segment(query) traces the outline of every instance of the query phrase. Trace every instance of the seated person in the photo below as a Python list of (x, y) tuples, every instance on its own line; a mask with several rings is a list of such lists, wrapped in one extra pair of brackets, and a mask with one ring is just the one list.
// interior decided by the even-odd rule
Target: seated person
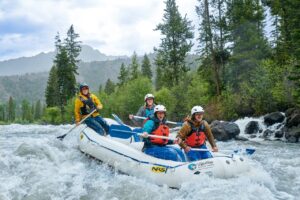
[(157, 105), (154, 109), (154, 116), (149, 117), (147, 121), (145, 123), (143, 127), (143, 132), (142, 136), (144, 139), (144, 144), (143, 151), (147, 154), (153, 156), (157, 158), (168, 160), (179, 161), (181, 162), (185, 160), (184, 156), (180, 150), (172, 147), (168, 147), (165, 145), (169, 144), (173, 144), (174, 142), (170, 140), (166, 139), (158, 138), (151, 137), (151, 135), (168, 137), (169, 135), (169, 128), (166, 124), (166, 110), (165, 106), (161, 105)]
[(183, 126), (179, 131), (177, 135), (178, 141), (178, 143), (185, 152), (187, 156), (189, 161), (194, 161), (202, 159), (211, 158), (212, 156), (210, 152), (208, 151), (194, 151), (190, 149), (192, 148), (207, 149), (205, 142), (207, 138), (212, 148), (213, 153), (218, 151), (218, 149), (215, 143), (214, 138), (208, 123), (204, 120), (203, 119), (204, 109), (200, 106), (194, 106), (191, 111), (192, 118), (187, 118), (187, 119)]

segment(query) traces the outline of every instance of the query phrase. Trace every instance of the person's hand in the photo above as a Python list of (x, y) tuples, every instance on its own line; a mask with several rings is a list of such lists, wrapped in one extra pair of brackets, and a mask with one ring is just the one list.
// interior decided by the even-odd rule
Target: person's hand
[(134, 117), (134, 115), (130, 114), (129, 116), (129, 120), (130, 118), (132, 120)]
[(213, 147), (212, 150), (212, 152), (218, 152), (218, 147)]
[(188, 146), (184, 149), (185, 153), (187, 153), (192, 149), (190, 148), (192, 147)]
[(104, 106), (98, 105), (97, 108), (97, 110), (101, 110), (103, 107)]
[(143, 132), (140, 136), (144, 138), (148, 138), (149, 136), (150, 135), (146, 132)]
[(80, 124), (80, 122), (76, 122), (76, 126), (79, 126)]

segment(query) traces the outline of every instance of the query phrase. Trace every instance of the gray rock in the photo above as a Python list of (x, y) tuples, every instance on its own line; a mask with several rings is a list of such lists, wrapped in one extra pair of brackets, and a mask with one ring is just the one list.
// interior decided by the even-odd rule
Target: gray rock
[(268, 129), (264, 131), (263, 134), (263, 138), (266, 138), (272, 135), (273, 133), (273, 131), (272, 131)]
[(251, 121), (246, 125), (245, 132), (247, 134), (256, 134), (259, 130), (259, 125), (257, 121)]
[(284, 134), (283, 130), (278, 130), (280, 131), (276, 131), (275, 134), (275, 138), (282, 138)]
[(290, 116), (287, 118), (287, 122), (286, 125), (289, 129), (290, 128), (294, 126), (298, 126), (300, 123), (300, 113), (294, 112), (296, 113), (294, 113)]
[(250, 138), (256, 138), (256, 135), (250, 135)]
[(210, 126), (213, 134), (216, 139), (220, 141), (226, 141), (236, 137), (240, 132), (240, 130), (237, 124), (230, 122), (225, 122), (227, 121), (221, 122), (216, 120), (212, 122)]
[(264, 117), (264, 123), (268, 126), (270, 126), (276, 123), (280, 123), (283, 122), (285, 117), (284, 116), (281, 112), (274, 112), (269, 114), (265, 116)]
[(235, 137), (235, 140), (244, 141), (248, 141), (249, 139), (245, 137), (238, 135)]
[(288, 141), (294, 143), (298, 142), (299, 141), (300, 133), (300, 127), (295, 127), (288, 129), (286, 133), (285, 132), (285, 137), (287, 140)]

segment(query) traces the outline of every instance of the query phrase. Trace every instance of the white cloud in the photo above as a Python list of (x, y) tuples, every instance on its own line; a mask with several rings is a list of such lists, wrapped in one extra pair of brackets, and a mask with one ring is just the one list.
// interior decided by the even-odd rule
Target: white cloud
[[(103, 53), (111, 55), (131, 55), (134, 50), (139, 54), (153, 51), (153, 47), (158, 45), (160, 41), (160, 33), (153, 30), (162, 19), (165, 6), (164, 1), (160, 0), (88, 0), (84, 1), (78, 0), (45, 0), (41, 1), (37, 0), (0, 0), (0, 22), (7, 21), (14, 19), (24, 19), (24, 23), (29, 22), (28, 26), (38, 26), (40, 30), (36, 30), (31, 33), (29, 32), (4, 33), (0, 31), (0, 53), (0, 61), (10, 57), (23, 56), (42, 51), (48, 51), (53, 49), (54, 38), (58, 30), (64, 38), (67, 30), (72, 23), (76, 32), (80, 34), (80, 40), (85, 43), (97, 48)], [(197, 0), (176, 0), (182, 15), (187, 14), (189, 19), (193, 20), (195, 25), (196, 16), (195, 7)], [(9, 52), (15, 52), (10, 54)]]

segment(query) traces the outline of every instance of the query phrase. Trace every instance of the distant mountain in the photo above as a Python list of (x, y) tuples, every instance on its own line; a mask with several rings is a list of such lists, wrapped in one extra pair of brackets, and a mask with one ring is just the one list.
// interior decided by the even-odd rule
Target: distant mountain
[[(11, 95), (19, 104), (24, 98), (31, 102), (35, 102), (39, 99), (43, 101), (45, 100), (45, 90), (47, 82), (49, 72), (39, 72), (41, 73), (36, 73), (20, 75), (6, 76), (0, 76), (0, 102), (7, 102)], [(100, 85), (104, 85), (109, 77), (113, 82), (117, 82), (121, 64), (124, 63), (127, 67), (131, 62), (131, 58), (120, 58), (113, 60), (100, 61), (86, 62), (80, 62), (78, 70), (79, 74), (77, 77), (77, 82), (85, 82), (89, 84), (92, 91), (97, 92)], [(188, 66), (193, 70), (197, 69), (196, 55), (189, 55), (186, 61)], [(152, 70), (155, 75), (155, 68), (153, 64), (155, 56), (154, 54), (148, 54), (149, 58), (152, 64)], [(140, 64), (143, 58), (142, 56), (137, 58)]]
[[(37, 55), (30, 57), (23, 57), (4, 61), (0, 61), (0, 76), (19, 75), (30, 73), (45, 72), (49, 71), (53, 64), (53, 61), (55, 54), (54, 52), (51, 52), (47, 53), (41, 53)], [(112, 60), (120, 58), (126, 58), (126, 56), (108, 56), (102, 53), (98, 50), (91, 47), (87, 45), (82, 45), (82, 50), (80, 55), (79, 58), (80, 59), (84, 62), (101, 61)]]

